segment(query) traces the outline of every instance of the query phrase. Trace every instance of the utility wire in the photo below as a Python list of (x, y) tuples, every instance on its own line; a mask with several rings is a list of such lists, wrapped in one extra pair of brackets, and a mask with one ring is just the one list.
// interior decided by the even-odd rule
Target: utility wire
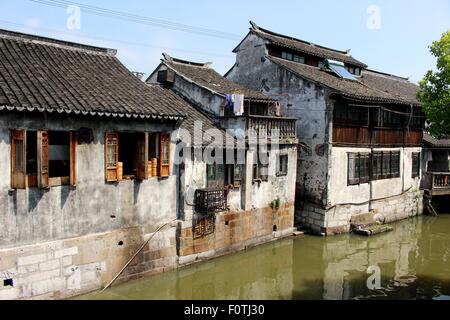
[(151, 26), (155, 26), (167, 29), (218, 38), (235, 41), (241, 38), (239, 35), (231, 33), (205, 28), (188, 25), (161, 19), (148, 17), (125, 12), (112, 10), (104, 8), (63, 0), (29, 0), (29, 1), (40, 4), (50, 6), (62, 8), (66, 8), (69, 6), (77, 6), (86, 13), (98, 16), (122, 20)]
[(85, 35), (74, 33), (59, 31), (59, 30), (40, 27), (33, 27), (22, 24), (17, 23), (4, 20), (0, 20), (0, 25), (3, 25), (11, 27), (17, 27), (26, 28), (34, 30), (63, 35), (68, 36), (75, 36), (84, 39), (89, 39), (110, 42), (142, 47), (147, 47), (164, 50), (183, 52), (186, 53), (203, 55), (208, 56), (214, 56), (231, 59), (234, 59), (232, 55), (208, 52), (196, 51), (187, 50), (178, 48), (168, 47), (159, 46), (146, 43), (127, 41), (116, 39), (106, 38), (94, 36)]

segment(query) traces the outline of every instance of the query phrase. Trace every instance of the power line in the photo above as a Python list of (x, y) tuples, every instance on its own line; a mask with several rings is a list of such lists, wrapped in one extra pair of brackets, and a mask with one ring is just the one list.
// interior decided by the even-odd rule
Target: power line
[(155, 26), (167, 29), (218, 38), (235, 41), (236, 40), (240, 40), (240, 36), (236, 34), (205, 28), (188, 25), (161, 19), (153, 18), (129, 13), (125, 12), (112, 10), (104, 8), (92, 6), (64, 0), (29, 0), (29, 1), (44, 5), (62, 8), (66, 8), (71, 5), (76, 6), (83, 10), (83, 12), (94, 15), (104, 17), (122, 20), (151, 26)]
[(203, 55), (208, 56), (215, 56), (225, 58), (233, 59), (233, 56), (224, 54), (207, 52), (186, 50), (184, 49), (170, 47), (166, 47), (144, 43), (128, 41), (123, 40), (106, 38), (94, 36), (84, 35), (73, 33), (65, 32), (53, 29), (46, 28), (40, 27), (33, 27), (22, 24), (17, 23), (4, 20), (0, 20), (0, 24), (8, 26), (17, 27), (27, 28), (40, 31), (68, 36), (75, 36), (84, 39), (89, 39), (117, 43), (125, 44), (134, 46), (154, 48), (157, 49), (165, 50), (182, 52), (186, 53)]

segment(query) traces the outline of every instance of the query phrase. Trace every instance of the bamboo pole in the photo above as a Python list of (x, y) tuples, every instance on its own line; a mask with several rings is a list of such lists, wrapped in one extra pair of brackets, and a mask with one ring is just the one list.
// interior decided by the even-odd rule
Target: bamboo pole
[(153, 238), (156, 234), (166, 226), (178, 220), (179, 219), (175, 219), (171, 221), (167, 223), (166, 223), (158, 228), (149, 239), (145, 241), (139, 249), (128, 261), (125, 265), (119, 272), (105, 287), (101, 292), (103, 292), (111, 286), (123, 272), (136, 257), (143, 249)]

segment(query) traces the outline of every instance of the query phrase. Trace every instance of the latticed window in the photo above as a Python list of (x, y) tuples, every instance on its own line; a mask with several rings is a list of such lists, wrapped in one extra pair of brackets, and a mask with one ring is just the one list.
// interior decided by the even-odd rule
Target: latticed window
[(370, 178), (370, 153), (348, 153), (348, 185), (355, 185), (369, 182)]
[(415, 178), (419, 177), (420, 173), (420, 153), (412, 153), (412, 178)]

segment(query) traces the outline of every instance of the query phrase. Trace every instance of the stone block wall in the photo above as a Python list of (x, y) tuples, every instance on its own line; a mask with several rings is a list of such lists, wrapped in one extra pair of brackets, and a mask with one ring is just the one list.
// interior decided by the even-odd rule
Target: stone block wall
[(215, 232), (200, 239), (194, 239), (192, 223), (184, 222), (181, 230), (179, 246), (179, 265), (187, 265), (199, 261), (208, 259), (229, 253), (238, 251), (277, 239), (292, 235), (293, 230), (294, 212), (294, 203), (288, 203), (283, 205), (277, 210), (271, 208), (255, 209), (247, 211), (221, 213), (216, 216), (215, 227)]
[[(116, 275), (147, 239), (156, 231), (152, 225), (147, 227), (130, 228), (99, 234), (33, 245), (0, 250), (0, 300), (7, 299), (62, 299), (100, 289), (107, 285)], [(150, 242), (125, 270), (115, 284), (147, 274), (163, 272), (175, 268), (177, 264), (176, 245), (176, 227), (169, 227), (156, 234)]]
[(358, 224), (364, 217), (364, 224), (374, 223), (377, 221), (388, 223), (401, 220), (423, 214), (423, 191), (416, 190), (412, 190), (400, 195), (378, 200), (374, 200), (360, 205), (354, 204), (344, 205), (340, 205), (325, 209), (317, 205), (307, 203), (303, 204), (302, 209), (297, 211), (297, 219), (296, 221), (299, 225), (308, 229), (314, 234), (327, 235), (332, 235), (351, 232), (351, 224)]

